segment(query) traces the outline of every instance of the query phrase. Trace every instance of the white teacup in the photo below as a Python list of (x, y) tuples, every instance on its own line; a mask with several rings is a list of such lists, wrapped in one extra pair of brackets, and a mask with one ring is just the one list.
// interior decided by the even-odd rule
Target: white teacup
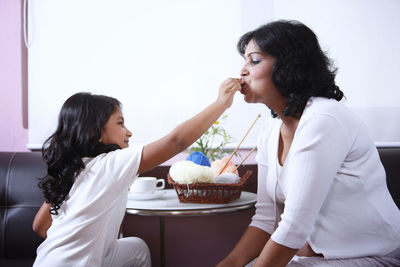
[(163, 179), (158, 179), (155, 177), (138, 177), (130, 187), (130, 191), (136, 193), (146, 193), (150, 194), (155, 192), (156, 190), (160, 190), (165, 188), (165, 180)]

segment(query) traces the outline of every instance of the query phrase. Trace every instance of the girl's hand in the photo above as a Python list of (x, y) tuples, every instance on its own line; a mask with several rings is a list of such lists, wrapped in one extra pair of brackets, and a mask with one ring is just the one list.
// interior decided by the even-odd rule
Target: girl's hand
[(232, 105), (234, 96), (236, 92), (241, 90), (241, 80), (236, 78), (227, 78), (220, 86), (217, 102), (218, 102), (222, 104), (228, 108)]

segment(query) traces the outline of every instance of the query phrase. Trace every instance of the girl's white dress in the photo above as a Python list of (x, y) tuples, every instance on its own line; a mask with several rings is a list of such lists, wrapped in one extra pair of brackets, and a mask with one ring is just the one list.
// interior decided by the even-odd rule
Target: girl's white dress
[[(131, 147), (102, 154), (94, 158), (84, 158), (85, 167), (77, 177), (66, 199), (62, 204), (56, 216), (52, 216), (53, 220), (51, 227), (47, 230), (47, 237), (37, 250), (37, 256), (34, 266), (115, 266), (117, 262), (122, 265), (129, 261), (136, 262), (136, 266), (150, 266), (150, 260), (148, 248), (144, 242), (136, 238), (130, 238), (133, 247), (129, 251), (121, 252), (120, 245), (117, 239), (121, 223), (125, 213), (128, 189), (136, 177), (141, 158), (142, 146), (131, 146)], [(123, 249), (130, 245), (124, 241)], [(131, 255), (123, 255), (127, 253)]]

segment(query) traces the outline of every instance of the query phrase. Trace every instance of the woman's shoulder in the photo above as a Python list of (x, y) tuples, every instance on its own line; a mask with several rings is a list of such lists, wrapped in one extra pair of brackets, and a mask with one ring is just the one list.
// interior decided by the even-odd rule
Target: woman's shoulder
[(314, 97), (309, 100), (301, 118), (299, 128), (301, 124), (302, 129), (318, 129), (318, 132), (325, 133), (333, 131), (336, 133), (340, 133), (347, 139), (348, 144), (352, 144), (357, 140), (363, 140), (363, 144), (367, 144), (370, 146), (374, 145), (368, 129), (364, 122), (353, 112), (345, 104), (333, 99), (329, 99), (321, 97)]
[(346, 106), (343, 103), (338, 101), (334, 99), (330, 99), (323, 97), (311, 97), (308, 101), (305, 108), (305, 111), (320, 112), (332, 112), (334, 113), (338, 108), (341, 109)]
[(305, 118), (311, 119), (315, 116), (324, 116), (329, 117), (346, 124), (349, 123), (353, 123), (359, 120), (348, 107), (344, 104), (334, 99), (330, 99), (322, 97), (311, 97), (307, 103), (305, 109), (303, 113), (302, 118), (307, 119)]

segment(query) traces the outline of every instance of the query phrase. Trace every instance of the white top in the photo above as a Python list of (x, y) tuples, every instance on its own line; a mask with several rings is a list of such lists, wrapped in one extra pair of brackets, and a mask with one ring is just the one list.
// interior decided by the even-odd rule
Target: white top
[[(316, 253), (322, 253), (326, 259), (386, 255), (400, 246), (400, 212), (392, 199), (387, 187), (385, 172), (375, 145), (367, 133), (366, 127), (343, 105), (335, 100), (320, 98), (311, 98), (308, 102), (301, 118), (284, 165), (279, 176), (276, 172), (280, 129), (283, 122), (278, 119), (267, 118), (258, 141), (258, 153), (256, 158), (258, 163), (258, 196), (255, 214), (250, 225), (257, 227), (271, 234), (274, 241), (290, 248), (300, 249), (307, 241)], [(277, 198), (277, 189), (278, 181), (284, 197), (283, 201)], [(279, 215), (282, 219), (277, 226)]]
[(141, 158), (142, 146), (135, 145), (128, 148), (102, 154), (94, 158), (84, 158), (85, 167), (76, 179), (66, 199), (58, 211), (58, 215), (53, 217), (53, 222), (47, 233), (47, 237), (37, 250), (37, 256), (34, 266), (100, 266), (104, 265), (103, 259), (109, 257), (112, 250), (112, 245), (117, 239), (120, 226), (125, 213), (128, 189), (136, 177)]

